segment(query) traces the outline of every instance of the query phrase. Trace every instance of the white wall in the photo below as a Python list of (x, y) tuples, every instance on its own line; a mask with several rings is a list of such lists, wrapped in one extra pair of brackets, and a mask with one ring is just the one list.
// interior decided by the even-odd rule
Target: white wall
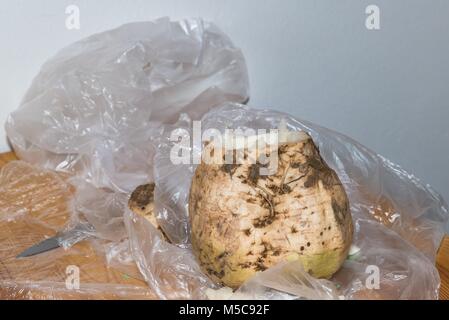
[[(76, 40), (97, 32), (115, 27), (126, 22), (151, 19), (166, 15), (176, 18), (200, 16), (217, 23), (243, 50), (248, 62), (251, 80), (252, 96), (250, 104), (275, 107), (347, 134), (401, 165), (435, 187), (445, 198), (449, 199), (449, 70), (449, 1), (417, 1), (413, 0), (389, 1), (374, 0), (366, 1), (231, 0), (222, 1), (196, 0), (126, 1), (122, 0), (70, 1), (53, 0), (39, 1), (0, 0), (0, 41), (2, 48), (0, 52), (0, 122), (4, 122), (8, 113), (17, 107), (23, 94), (42, 63), (60, 48)], [(376, 3), (381, 9), (381, 31), (368, 31), (365, 27), (365, 6)], [(65, 7), (70, 4), (79, 5), (81, 12), (81, 30), (71, 32), (65, 28)], [(0, 133), (0, 151), (8, 150), (3, 129)]]

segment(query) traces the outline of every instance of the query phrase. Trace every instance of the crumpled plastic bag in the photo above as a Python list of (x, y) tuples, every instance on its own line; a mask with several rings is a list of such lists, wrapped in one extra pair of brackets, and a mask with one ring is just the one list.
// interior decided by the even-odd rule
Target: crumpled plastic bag
[[(297, 268), (280, 268), (277, 273), (270, 269), (257, 275), (229, 298), (241, 297), (243, 291), (245, 297), (257, 298), (280, 298), (279, 292), (287, 293), (295, 298), (370, 299), (437, 299), (440, 280), (435, 265), (435, 257), (449, 220), (448, 208), (443, 199), (430, 187), (423, 184), (412, 175), (344, 135), (276, 111), (255, 109), (242, 105), (227, 103), (208, 112), (201, 120), (202, 132), (210, 128), (218, 129), (222, 133), (227, 129), (276, 129), (284, 122), (290, 130), (308, 132), (319, 148), (324, 159), (338, 174), (348, 194), (355, 230), (353, 245), (359, 250), (330, 281), (311, 279), (307, 282), (286, 281), (285, 278), (307, 279), (305, 273)], [(174, 251), (169, 249), (174, 246), (163, 241), (161, 235), (143, 248), (138, 246), (135, 240), (133, 256), (147, 262), (139, 268), (151, 285), (164, 288), (158, 284), (161, 279), (153, 276), (164, 274), (167, 269), (171, 275), (178, 274), (176, 285), (190, 291), (190, 298), (195, 291), (186, 287), (185, 272), (196, 273), (199, 278), (203, 276), (193, 262), (174, 264), (172, 260), (164, 264), (164, 259), (150, 259), (162, 253), (167, 256), (190, 255), (191, 250), (189, 237), (190, 231), (188, 215), (188, 197), (191, 180), (196, 166), (192, 164), (174, 165), (170, 159), (172, 147), (179, 141), (169, 141), (174, 129), (186, 137), (192, 137), (191, 123), (186, 116), (173, 126), (167, 126), (162, 136), (154, 162), (154, 175), (156, 186), (156, 199), (157, 217), (165, 233), (172, 242), (178, 245)], [(369, 286), (370, 276), (377, 271), (379, 275), (379, 288)], [(159, 294), (164, 298), (173, 291), (167, 289)], [(201, 151), (193, 147), (188, 150), (193, 153)], [(138, 234), (136, 227), (130, 234)]]
[[(95, 228), (95, 236), (102, 243), (92, 243), (96, 250), (104, 256), (108, 265), (126, 269), (130, 265), (135, 266), (131, 253), (123, 215), (129, 193), (138, 185), (152, 180), (152, 161), (156, 143), (164, 124), (176, 121), (181, 112), (197, 120), (208, 110), (224, 101), (244, 102), (249, 99), (248, 78), (245, 60), (240, 50), (232, 44), (231, 40), (213, 24), (199, 19), (171, 21), (166, 17), (150, 22), (129, 23), (116, 29), (97, 34), (66, 47), (43, 65), (17, 110), (10, 115), (6, 124), (6, 130), (11, 144), (19, 158), (42, 168), (54, 170), (68, 174), (67, 180), (75, 189), (70, 206), (70, 218), (62, 229), (67, 231), (81, 223), (87, 223)], [(78, 240), (88, 236), (80, 232), (78, 239), (69, 239), (62, 244), (68, 249)], [(11, 215), (21, 215), (24, 209), (17, 207), (17, 211), (8, 209), (8, 219), (13, 219)], [(44, 200), (42, 194), (34, 194), (35, 205)], [(13, 192), (21, 193), (26, 186), (22, 186)], [(54, 282), (54, 288), (64, 286)]]
[[(434, 265), (436, 253), (448, 221), (448, 207), (437, 193), (397, 166), (345, 136), (311, 123), (275, 111), (256, 109), (235, 103), (248, 100), (248, 81), (244, 60), (239, 50), (213, 25), (196, 20), (177, 22), (162, 19), (154, 22), (130, 24), (89, 38), (66, 48), (44, 65), (18, 110), (9, 117), (6, 128), (13, 147), (19, 157), (37, 166), (70, 174), (66, 181), (76, 189), (70, 201), (70, 216), (65, 225), (67, 229), (85, 220), (94, 227), (96, 238), (86, 241), (109, 266), (146, 282), (152, 294), (164, 299), (181, 298), (360, 299), (434, 299), (438, 297), (439, 277)], [(187, 199), (195, 165), (174, 165), (170, 160), (170, 152), (174, 142), (169, 140), (173, 130), (192, 135), (192, 120), (201, 119), (202, 129), (250, 128), (265, 129), (278, 128), (282, 120), (290, 130), (304, 130), (310, 133), (325, 160), (338, 174), (348, 194), (355, 227), (354, 246), (359, 249), (330, 280), (316, 279), (304, 272), (298, 263), (290, 262), (276, 266), (258, 274), (233, 293), (213, 282), (202, 272), (191, 250)], [(170, 242), (145, 219), (131, 212), (127, 207), (128, 194), (141, 183), (156, 182), (155, 203), (158, 221)], [(19, 204), (8, 209), (9, 224), (23, 216), (31, 219)], [(64, 288), (59, 279), (49, 279), (42, 291)], [(372, 274), (378, 267), (380, 289), (369, 288)], [(106, 288), (117, 297), (124, 297), (122, 286), (111, 284)], [(37, 258), (48, 263), (56, 253), (50, 252)], [(37, 206), (46, 195), (37, 193), (31, 206)], [(9, 191), (19, 195), (26, 186), (21, 185)], [(15, 290), (23, 290), (13, 276), (8, 281), (15, 285)], [(198, 155), (201, 150), (196, 144), (188, 149)], [(8, 242), (0, 242), (0, 252), (12, 248), (3, 246)], [(67, 242), (67, 254), (77, 247)], [(105, 287), (99, 284), (90, 286), (99, 292)]]
[(196, 19), (174, 22), (165, 17), (152, 22), (141, 22), (126, 24), (116, 29), (93, 35), (66, 47), (43, 65), (17, 110), (10, 114), (6, 124), (6, 131), (16, 154), (22, 159), (46, 168), (75, 173), (97, 187), (104, 187), (129, 193), (135, 185), (150, 180), (152, 153), (150, 140), (160, 131), (160, 123), (176, 122), (180, 113), (186, 113), (194, 119), (198, 119), (210, 108), (224, 101), (245, 102), (248, 98), (248, 78), (245, 60), (240, 50), (233, 45), (229, 38), (213, 24)]

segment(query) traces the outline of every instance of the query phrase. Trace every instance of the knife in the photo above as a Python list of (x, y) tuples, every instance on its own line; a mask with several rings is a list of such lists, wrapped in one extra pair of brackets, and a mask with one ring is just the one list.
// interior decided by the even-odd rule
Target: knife
[(28, 248), (15, 257), (18, 258), (23, 258), (32, 256), (56, 249), (65, 245), (69, 245), (70, 246), (93, 236), (94, 228), (91, 224), (85, 223), (79, 223), (73, 228), (62, 232), (58, 232), (55, 236), (42, 241)]

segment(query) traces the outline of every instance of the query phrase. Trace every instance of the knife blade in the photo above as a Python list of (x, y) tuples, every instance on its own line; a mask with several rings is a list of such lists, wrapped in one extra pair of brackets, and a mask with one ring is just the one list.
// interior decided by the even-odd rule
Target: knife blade
[(33, 256), (41, 253), (56, 249), (60, 247), (60, 241), (58, 236), (54, 236), (54, 237), (44, 240), (39, 243), (28, 248), (15, 257), (17, 258), (21, 258)]
[(65, 245), (66, 244), (73, 245), (77, 243), (93, 236), (94, 228), (92, 225), (84, 223), (80, 223), (73, 228), (66, 231), (60, 232), (53, 237), (44, 240), (28, 248), (15, 257), (18, 258), (23, 258), (32, 256), (36, 255), (56, 249)]

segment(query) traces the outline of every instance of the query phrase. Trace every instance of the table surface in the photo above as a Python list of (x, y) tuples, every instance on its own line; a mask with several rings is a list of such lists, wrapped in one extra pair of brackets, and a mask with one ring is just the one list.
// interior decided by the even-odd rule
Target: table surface
[[(151, 293), (146, 291), (146, 284), (140, 279), (135, 278), (118, 270), (106, 267), (105, 263), (95, 255), (95, 251), (88, 247), (87, 243), (80, 243), (76, 245), (78, 250), (83, 252), (84, 259), (89, 261), (89, 274), (86, 281), (90, 281), (93, 279), (97, 282), (106, 282), (123, 285), (129, 289), (126, 298), (156, 298)], [(445, 236), (438, 252), (436, 264), (440, 274), (441, 280), (440, 299), (449, 300), (449, 236)], [(72, 294), (66, 295), (62, 294), (57, 297), (62, 298), (125, 298), (116, 295), (114, 292), (110, 293), (106, 292), (101, 293), (95, 292), (85, 294)], [(61, 277), (66, 277), (65, 273), (61, 272), (62, 264), (72, 263), (79, 264), (87, 263), (87, 261), (72, 261), (80, 258), (69, 256), (63, 258), (52, 266), (50, 272), (61, 273)], [(41, 293), (32, 292), (32, 288), (28, 293), (21, 290), (20, 294), (2, 291), (0, 289), (0, 298), (23, 298), (33, 296), (38, 298), (45, 296)], [(0, 241), (15, 236), (14, 227), (7, 227), (5, 232), (5, 227), (0, 224), (1, 231), (0, 236)], [(17, 159), (14, 153), (4, 153), (0, 155), (0, 168), (9, 162)], [(2, 270), (0, 268), (0, 282), (2, 281), (1, 274)], [(6, 268), (4, 262), (0, 266)], [(11, 265), (8, 272), (11, 272)]]

